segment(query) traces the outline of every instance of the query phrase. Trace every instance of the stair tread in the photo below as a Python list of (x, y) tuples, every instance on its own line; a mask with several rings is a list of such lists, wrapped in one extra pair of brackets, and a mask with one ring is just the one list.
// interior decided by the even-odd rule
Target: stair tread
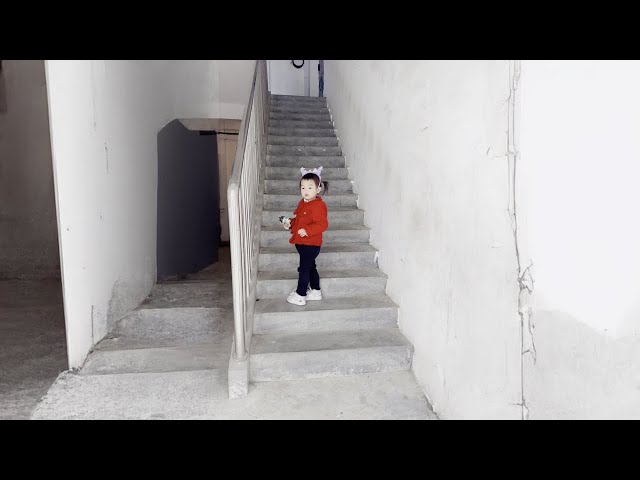
[(317, 120), (321, 119), (329, 121), (331, 120), (330, 112), (328, 110), (323, 112), (309, 111), (302, 112), (298, 111), (270, 111), (270, 120), (293, 120), (298, 119), (302, 120), (311, 119)]
[(269, 121), (269, 128), (300, 128), (319, 129), (323, 130), (330, 129), (335, 129), (333, 123), (330, 119), (316, 120), (303, 120), (295, 118), (283, 119), (271, 118)]
[(286, 101), (278, 101), (272, 102), (270, 108), (269, 112), (278, 112), (282, 108), (299, 108), (297, 107), (316, 109), (323, 109), (330, 112), (327, 102), (294, 101), (288, 100)]
[[(336, 137), (336, 130), (333, 128), (321, 128), (289, 127), (285, 127), (269, 126), (269, 135), (294, 137), (305, 136), (306, 133), (311, 133), (316, 134), (321, 131), (324, 135), (321, 136), (332, 137)], [(281, 133), (274, 133), (276, 132), (283, 132)]]
[[(363, 269), (345, 269), (341, 270), (333, 269), (322, 269), (321, 274), (321, 278), (347, 278), (368, 277), (387, 278), (387, 275), (377, 268), (367, 268)], [(298, 278), (298, 272), (294, 270), (272, 270), (268, 271), (258, 271), (258, 281), (279, 280), (292, 280)]]
[(271, 94), (272, 99), (305, 99), (319, 101), (326, 101), (326, 97), (319, 96), (303, 95), (299, 95), (277, 94)]
[[(373, 253), (379, 251), (367, 243), (351, 243), (347, 244), (340, 244), (322, 245), (322, 253), (338, 253), (361, 252), (369, 252)], [(290, 245), (286, 246), (279, 246), (261, 247), (259, 253), (262, 254), (297, 254), (294, 245)]]
[[(267, 160), (280, 159), (291, 159), (300, 160), (301, 155), (294, 155), (287, 153), (267, 153)], [(329, 159), (336, 160), (345, 160), (345, 155), (305, 155), (305, 160), (312, 161), (309, 159), (325, 160)], [(279, 168), (293, 168), (285, 166)], [(347, 168), (345, 167), (331, 167), (334, 168)]]
[[(340, 224), (332, 225), (330, 224), (327, 231), (362, 231), (362, 230), (366, 231), (370, 230), (369, 227), (359, 224)], [(262, 231), (284, 231), (284, 228), (280, 225), (274, 225), (266, 226), (262, 225)]]
[(233, 312), (228, 306), (227, 308), (176, 308), (138, 309), (126, 315), (119, 321), (104, 339), (99, 342), (96, 348), (100, 350), (113, 350), (145, 348), (157, 346), (172, 347), (192, 345), (207, 342), (215, 342), (220, 335), (231, 328)]
[[(298, 184), (299, 180), (300, 173), (298, 168), (298, 173), (297, 177), (291, 178), (274, 178), (276, 179), (268, 178), (264, 179), (271, 184), (274, 183), (281, 185)], [(347, 178), (337, 179), (327, 179), (323, 171), (322, 175), (324, 176), (322, 178), (328, 181), (336, 182), (337, 184), (344, 185), (351, 185), (352, 182), (353, 181)], [(342, 192), (334, 194), (336, 195), (345, 194), (347, 193)], [(332, 192), (331, 195), (334, 195)]]
[(104, 349), (98, 349), (90, 354), (85, 364), (81, 370), (80, 375), (93, 375), (139, 373), (155, 373), (177, 371), (187, 371), (209, 369), (224, 369), (228, 362), (230, 348), (224, 348), (228, 342), (206, 342), (185, 346), (157, 346), (136, 348)]
[(230, 289), (230, 285), (217, 281), (200, 280), (196, 282), (182, 281), (156, 284), (149, 295), (138, 308), (143, 309), (155, 309), (181, 307), (186, 307), (225, 308), (229, 306), (230, 301), (220, 301)]
[(213, 337), (211, 339), (203, 338), (198, 342), (178, 344), (176, 343), (169, 343), (165, 344), (161, 343), (139, 342), (125, 337), (107, 338), (98, 343), (88, 358), (97, 354), (114, 352), (145, 351), (157, 351), (194, 352), (211, 353), (215, 352), (216, 348), (221, 342)]
[[(279, 193), (264, 193), (265, 196), (276, 196), (283, 197), (296, 198), (301, 200), (302, 198), (300, 194), (300, 193), (291, 194)], [(332, 194), (327, 194), (326, 198), (333, 197), (357, 197), (358, 195), (359, 194), (351, 193), (330, 193)]]
[[(295, 167), (285, 166), (280, 167), (274, 166), (266, 166), (267, 173), (276, 173), (289, 175), (294, 174), (294, 175), (299, 173), (299, 168)], [(323, 176), (334, 174), (348, 175), (348, 169), (345, 167), (328, 167), (323, 170)], [(344, 177), (344, 179), (348, 179), (348, 177)]]
[(369, 330), (301, 333), (273, 334), (255, 334), (252, 338), (251, 356), (275, 353), (286, 353), (318, 351), (374, 348), (379, 347), (407, 347), (411, 345), (398, 328)]
[(322, 104), (316, 104), (292, 103), (290, 102), (286, 104), (280, 103), (273, 104), (269, 112), (298, 112), (302, 113), (311, 112), (316, 112), (329, 113), (329, 110), (327, 106)]
[[(284, 144), (286, 145), (278, 144), (268, 144), (269, 146), (274, 147), (286, 147), (290, 149), (293, 148), (315, 148), (313, 147), (328, 149), (333, 149), (339, 147), (336, 145), (307, 145), (300, 143), (296, 144)], [(330, 138), (335, 139), (332, 137), (309, 137), (312, 138)], [(300, 139), (303, 137), (291, 137), (296, 139)], [(270, 156), (275, 154), (273, 153), (269, 153)], [(341, 155), (332, 155), (335, 156), (343, 156)], [(276, 152), (275, 156), (278, 155)], [(282, 154), (285, 155), (287, 154)]]
[[(360, 209), (355, 207), (345, 206), (332, 206), (330, 212), (342, 212), (363, 211)], [(274, 214), (285, 211), (289, 211), (289, 208), (263, 208), (263, 212), (271, 212)]]
[(326, 298), (320, 301), (310, 301), (304, 306), (300, 306), (289, 304), (285, 299), (279, 298), (270, 298), (262, 299), (256, 303), (255, 314), (282, 313), (294, 313), (312, 311), (328, 311), (345, 310), (367, 308), (397, 308), (398, 306), (386, 295), (366, 295), (361, 296), (330, 298)]
[[(294, 135), (290, 135), (268, 134), (268, 145), (283, 145), (279, 143), (270, 143), (274, 140), (280, 140), (303, 141), (306, 139), (315, 141), (325, 139), (336, 140), (338, 136), (334, 135), (316, 136)], [(290, 146), (301, 145), (299, 144), (295, 144), (287, 144), (285, 145)], [(324, 146), (322, 145), (309, 145), (305, 144), (304, 146)]]

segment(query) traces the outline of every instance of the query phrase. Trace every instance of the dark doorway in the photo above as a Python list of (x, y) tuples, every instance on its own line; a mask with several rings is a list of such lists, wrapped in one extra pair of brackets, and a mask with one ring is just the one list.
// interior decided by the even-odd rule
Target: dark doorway
[(217, 139), (215, 132), (189, 130), (178, 120), (174, 120), (163, 128), (158, 135), (158, 181), (157, 204), (157, 277), (159, 282), (182, 277), (190, 273), (194, 273), (217, 261), (220, 238), (219, 181)]

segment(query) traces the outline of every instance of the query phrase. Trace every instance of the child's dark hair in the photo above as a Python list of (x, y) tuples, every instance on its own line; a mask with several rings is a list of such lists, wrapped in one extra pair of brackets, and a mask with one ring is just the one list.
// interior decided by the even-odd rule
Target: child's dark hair
[(320, 179), (318, 175), (313, 173), (308, 173), (304, 175), (303, 175), (300, 180), (300, 187), (301, 185), (302, 180), (313, 180), (317, 188), (320, 184), (322, 184), (322, 194), (328, 193), (329, 185), (328, 181), (324, 181), (320, 182)]

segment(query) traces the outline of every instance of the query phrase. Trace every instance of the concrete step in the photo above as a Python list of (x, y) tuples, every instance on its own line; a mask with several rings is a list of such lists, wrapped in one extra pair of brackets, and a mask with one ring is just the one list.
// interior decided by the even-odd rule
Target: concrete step
[[(329, 246), (333, 244), (368, 244), (370, 239), (370, 229), (363, 225), (336, 225), (330, 224), (328, 229), (323, 234), (323, 245)], [(290, 233), (283, 228), (280, 224), (271, 226), (262, 226), (260, 241), (261, 247), (284, 247), (289, 245)]]
[[(294, 176), (292, 180), (265, 180), (265, 193), (272, 194), (291, 194), (300, 190), (300, 180)], [(329, 195), (338, 194), (353, 194), (353, 186), (350, 180), (329, 180), (324, 174), (321, 179), (329, 182)], [(300, 176), (300, 172), (298, 169), (298, 177)]]
[[(360, 227), (364, 222), (364, 211), (353, 207), (338, 207), (334, 206), (328, 210), (328, 214), (329, 230), (334, 226), (343, 225)], [(293, 211), (296, 205), (292, 208), (277, 208), (271, 209), (265, 208), (262, 212), (262, 226), (281, 226), (279, 219), (280, 215), (289, 217), (293, 215)]]
[(320, 104), (294, 103), (275, 103), (270, 106), (270, 113), (297, 113), (324, 114), (328, 114), (329, 110), (327, 106)]
[(319, 332), (368, 330), (384, 328), (393, 328), (397, 326), (398, 306), (386, 295), (364, 296), (340, 298), (325, 298), (319, 301), (308, 301), (304, 307), (288, 304), (283, 298), (263, 299), (256, 303), (254, 326), (254, 334), (265, 334), (311, 332)]
[(288, 136), (299, 137), (336, 137), (336, 131), (332, 128), (291, 128), (270, 126), (269, 131), (270, 135)]
[(98, 344), (98, 348), (105, 350), (132, 349), (136, 348), (185, 346), (199, 344), (206, 342), (213, 342), (222, 334), (229, 331), (233, 322), (233, 311), (228, 308), (142, 308), (131, 312), (118, 322), (109, 334)]
[(253, 336), (250, 358), (250, 380), (256, 382), (329, 377), (408, 370), (411, 364), (413, 350), (411, 345), (396, 327), (395, 329), (377, 329), (368, 331), (303, 333), (293, 334), (270, 334)]
[(331, 120), (304, 120), (286, 119), (282, 120), (274, 119), (270, 119), (268, 124), (270, 128), (300, 129), (320, 129), (324, 130), (329, 129), (333, 130), (334, 128), (333, 124)]
[[(265, 178), (268, 180), (298, 180), (300, 177), (300, 168), (292, 167), (266, 167)], [(348, 168), (324, 168), (322, 172), (322, 179), (327, 181), (348, 180)]]
[(337, 155), (335, 156), (319, 156), (309, 155), (305, 156), (295, 155), (267, 155), (266, 164), (267, 166), (280, 167), (291, 167), (299, 169), (300, 167), (311, 168), (311, 166), (322, 166), (325, 168), (345, 168), (345, 160), (344, 156)]
[[(324, 298), (385, 294), (387, 276), (377, 268), (370, 269), (334, 270), (323, 269), (320, 273), (320, 284)], [(289, 293), (296, 289), (298, 277), (297, 269), (289, 270), (267, 271), (258, 272), (257, 287), (257, 298), (280, 298), (284, 301)]]
[(206, 369), (224, 369), (228, 361), (231, 351), (231, 347), (216, 343), (205, 343), (198, 345), (171, 347), (145, 348), (114, 350), (96, 350), (90, 354), (79, 374), (84, 375), (92, 375), (169, 372), (201, 370)]
[(294, 136), (290, 136), (268, 135), (268, 145), (291, 145), (295, 146), (299, 145), (306, 146), (338, 146), (338, 140), (335, 136), (331, 137), (309, 136), (310, 137)]
[[(316, 264), (318, 269), (347, 269), (376, 268), (375, 257), (378, 250), (367, 244), (348, 244), (346, 245), (322, 245), (321, 253), (316, 259)], [(259, 253), (259, 270), (266, 271), (286, 270), (297, 269), (299, 265), (299, 255), (294, 245), (290, 244), (283, 247), (261, 247)]]
[[(268, 194), (264, 194), (263, 207), (269, 210), (285, 210), (289, 209), (293, 212), (302, 198), (300, 195), (290, 195)], [(358, 195), (346, 193), (344, 194), (334, 194), (322, 196), (322, 199), (329, 209), (332, 207), (349, 207), (356, 208), (358, 197)]]
[(231, 290), (231, 286), (225, 282), (212, 282), (204, 281), (190, 282), (180, 281), (182, 282), (155, 284), (149, 296), (145, 299), (141, 305), (140, 309), (156, 308), (191, 307), (228, 308), (232, 308), (232, 300), (228, 294)]
[[(300, 194), (294, 195), (264, 194), (263, 206), (267, 209), (289, 209), (293, 212), (302, 198)], [(323, 196), (323, 200), (329, 209), (336, 206), (349, 207), (355, 208), (357, 204), (357, 195), (353, 194), (331, 194)]]
[(270, 112), (269, 116), (270, 120), (293, 120), (316, 121), (331, 121), (331, 117), (328, 111), (323, 113), (306, 113), (284, 112)]
[(298, 104), (312, 104), (316, 105), (321, 104), (326, 105), (326, 97), (297, 96), (287, 95), (281, 95), (271, 94), (271, 104), (293, 103)]
[(302, 156), (342, 156), (342, 151), (340, 146), (316, 146), (294, 145), (267, 145), (267, 153), (270, 155), (284, 155), (293, 156), (297, 155)]

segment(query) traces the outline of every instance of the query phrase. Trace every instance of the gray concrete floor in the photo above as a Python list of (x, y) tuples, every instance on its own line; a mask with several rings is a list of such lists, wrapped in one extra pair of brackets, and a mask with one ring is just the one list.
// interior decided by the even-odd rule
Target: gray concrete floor
[(40, 398), (44, 395), (60, 373), (68, 368), (61, 281), (59, 278), (45, 280), (0, 280), (0, 419), (28, 419)]
[[(216, 299), (202, 297), (204, 302), (214, 302), (219, 321), (229, 324), (215, 329), (219, 338), (212, 344), (226, 360), (204, 370), (106, 374), (102, 375), (62, 373), (32, 415), (32, 419), (436, 419), (411, 371), (292, 381), (270, 382), (251, 384), (248, 397), (228, 400), (227, 370), (233, 331), (229, 247), (220, 249), (219, 262), (198, 273), (187, 277), (185, 283), (193, 282), (194, 292), (200, 291), (202, 281), (216, 283), (206, 285), (210, 295), (214, 291)], [(155, 288), (150, 300), (142, 308), (157, 304), (171, 306), (175, 303), (182, 305), (185, 300), (175, 290), (170, 297), (163, 293), (167, 286), (161, 285)]]
[(222, 370), (201, 370), (199, 371), (85, 376), (62, 374), (35, 411), (32, 419), (297, 419), (403, 419), (407, 420), (436, 419), (410, 371), (306, 380), (258, 383), (251, 386), (247, 397), (229, 400), (227, 396), (227, 376)]

